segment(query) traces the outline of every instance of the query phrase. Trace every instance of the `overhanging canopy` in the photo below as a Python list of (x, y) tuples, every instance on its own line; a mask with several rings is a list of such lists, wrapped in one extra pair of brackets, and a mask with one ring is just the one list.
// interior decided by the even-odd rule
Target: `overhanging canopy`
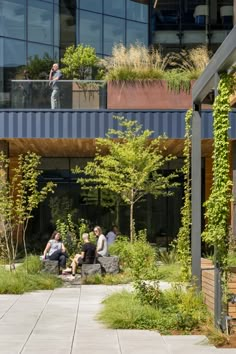
[(200, 77), (196, 82), (193, 87), (192, 92), (193, 104), (200, 104), (208, 94), (210, 92), (215, 88), (215, 74), (227, 71), (235, 64), (236, 60), (236, 25), (234, 27), (214, 55), (207, 66), (205, 70)]

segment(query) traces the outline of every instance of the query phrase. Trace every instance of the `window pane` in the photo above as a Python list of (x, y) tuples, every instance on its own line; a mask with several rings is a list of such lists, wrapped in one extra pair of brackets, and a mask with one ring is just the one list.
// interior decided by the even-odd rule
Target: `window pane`
[(121, 1), (113, 0), (104, 0), (104, 13), (120, 17), (125, 17), (125, 0), (119, 0)]
[(102, 0), (80, 0), (80, 8), (83, 9), (89, 10), (102, 13)]
[(59, 11), (59, 7), (55, 5), (54, 6), (54, 10), (53, 14), (54, 22), (54, 45), (59, 46), (60, 34), (60, 26)]
[(26, 55), (25, 42), (23, 41), (13, 40), (9, 39), (5, 39), (4, 42), (4, 51), (3, 49), (4, 57), (4, 63), (3, 63), (5, 67), (12, 67), (16, 68), (17, 67), (25, 64), (26, 62)]
[(148, 22), (148, 6), (143, 4), (138, 3), (133, 0), (127, 0), (127, 18), (132, 20), (144, 22)]
[(112, 53), (112, 48), (115, 44), (122, 43), (120, 42), (125, 43), (125, 20), (120, 19), (106, 16), (104, 16), (104, 54), (109, 55), (113, 54)]
[(59, 47), (54, 47), (54, 54), (53, 59), (54, 57), (54, 61), (58, 62), (59, 60)]
[(25, 39), (25, 0), (18, 0), (20, 1), (14, 0), (3, 0), (1, 1), (0, 2), (0, 35), (3, 36), (16, 38), (21, 39)]
[(101, 53), (102, 53), (102, 15), (97, 14), (84, 11), (80, 11), (79, 32), (79, 42), (85, 45), (89, 45), (96, 49), (96, 52)]
[(63, 50), (69, 46), (75, 44), (75, 38), (76, 26), (75, 28), (76, 20), (76, 10), (75, 8), (71, 8), (67, 6), (62, 6), (64, 7), (60, 7), (60, 45)]
[(0, 38), (0, 107), (3, 107), (4, 105), (5, 97), (4, 93), (3, 80), (4, 76), (3, 75), (3, 40), (4, 39)]
[[(32, 43), (28, 43), (28, 58), (30, 57), (34, 57), (36, 54), (39, 58), (43, 58), (45, 54), (48, 54), (52, 59), (53, 57), (53, 47), (51, 46), (44, 45)], [(50, 71), (50, 68), (49, 69)]]
[(148, 26), (149, 25), (140, 23), (129, 21), (127, 21), (127, 45), (133, 44), (136, 42), (143, 43), (144, 45), (148, 45)]
[(36, 0), (31, 0), (28, 9), (28, 39), (31, 41), (44, 43), (49, 44), (53, 44), (53, 5), (45, 2), (41, 2)]

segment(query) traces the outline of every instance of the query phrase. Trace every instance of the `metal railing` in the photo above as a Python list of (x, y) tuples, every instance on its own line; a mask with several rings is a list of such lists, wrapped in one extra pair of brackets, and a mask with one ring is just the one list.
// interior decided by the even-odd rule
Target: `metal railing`
[(106, 82), (99, 80), (60, 80), (56, 81), (42, 80), (11, 80), (10, 108), (21, 109), (76, 109), (74, 110), (83, 109), (105, 109), (107, 106), (107, 95)]

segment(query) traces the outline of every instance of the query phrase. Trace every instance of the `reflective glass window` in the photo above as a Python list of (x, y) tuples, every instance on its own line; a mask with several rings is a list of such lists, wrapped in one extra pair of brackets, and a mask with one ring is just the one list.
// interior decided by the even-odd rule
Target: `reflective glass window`
[(148, 8), (147, 4), (142, 4), (133, 0), (127, 0), (127, 18), (133, 20), (143, 22), (148, 22)]
[(102, 0), (80, 0), (80, 8), (83, 9), (89, 10), (91, 11), (100, 12), (101, 14), (102, 10)]
[(3, 38), (0, 38), (0, 106), (1, 108), (4, 102), (3, 84)]
[(79, 28), (79, 42), (85, 45), (89, 45), (96, 49), (96, 52), (101, 53), (102, 53), (102, 15), (97, 15), (99, 14), (92, 13), (85, 11), (80, 11)]
[(51, 46), (39, 44), (33, 43), (28, 43), (28, 58), (33, 57), (36, 55), (40, 58), (43, 58), (45, 54), (48, 54), (52, 59), (53, 57), (53, 47)]
[(148, 45), (148, 25), (131, 21), (127, 21), (127, 46), (136, 42), (143, 43), (144, 45)]
[(76, 9), (65, 6), (61, 7), (60, 8), (60, 45), (63, 50), (67, 47), (75, 43), (76, 41), (75, 33), (76, 31), (76, 25), (75, 27), (76, 21)]
[(59, 61), (59, 47), (54, 47), (54, 56), (53, 57), (55, 61)]
[(0, 35), (3, 36), (15, 38), (20, 39), (25, 39), (25, 17), (26, 13), (25, 0), (4, 0), (0, 1)]
[(125, 43), (125, 20), (111, 17), (109, 16), (104, 16), (104, 54), (109, 55), (113, 54), (112, 53), (112, 48), (115, 44), (122, 43), (120, 42)]
[(4, 59), (3, 54), (3, 43), (4, 39), (2, 38), (0, 38), (0, 67), (3, 67), (4, 64), (3, 63)]
[(104, 0), (104, 13), (119, 17), (125, 17), (125, 0), (119, 0), (121, 1), (113, 0)]
[(23, 41), (8, 39), (4, 39), (4, 51), (3, 49), (4, 55), (4, 66), (7, 67), (13, 67), (15, 68), (22, 65), (25, 65), (26, 61), (26, 43)]
[(58, 46), (60, 45), (59, 40), (60, 42), (60, 22), (59, 11), (59, 7), (55, 5), (54, 8), (53, 14), (54, 22), (54, 45)]
[(28, 11), (28, 39), (31, 41), (43, 43), (48, 44), (53, 44), (53, 6), (52, 4), (35, 0), (31, 0), (29, 4)]

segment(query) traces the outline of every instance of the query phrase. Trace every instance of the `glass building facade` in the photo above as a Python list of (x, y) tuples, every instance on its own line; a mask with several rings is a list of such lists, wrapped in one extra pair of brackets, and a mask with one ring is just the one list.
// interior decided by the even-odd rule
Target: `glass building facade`
[(157, 0), (159, 1), (152, 0), (153, 6), (151, 6), (150, 26), (151, 40), (155, 44), (160, 44), (168, 50), (178, 50), (181, 48), (186, 48), (202, 44), (204, 44), (214, 51), (217, 49), (233, 26), (233, 0)]
[(86, 45), (90, 45), (96, 49), (97, 55), (103, 57), (111, 54), (114, 43), (124, 43), (126, 46), (137, 41), (148, 44), (148, 4), (131, 0), (28, 0), (0, 0), (0, 107), (6, 107), (9, 100), (9, 87), (11, 79), (22, 78), (19, 73), (22, 66), (26, 65), (30, 57), (38, 56), (43, 57), (45, 53), (58, 61), (63, 54), (67, 46), (74, 44), (82, 43)]

